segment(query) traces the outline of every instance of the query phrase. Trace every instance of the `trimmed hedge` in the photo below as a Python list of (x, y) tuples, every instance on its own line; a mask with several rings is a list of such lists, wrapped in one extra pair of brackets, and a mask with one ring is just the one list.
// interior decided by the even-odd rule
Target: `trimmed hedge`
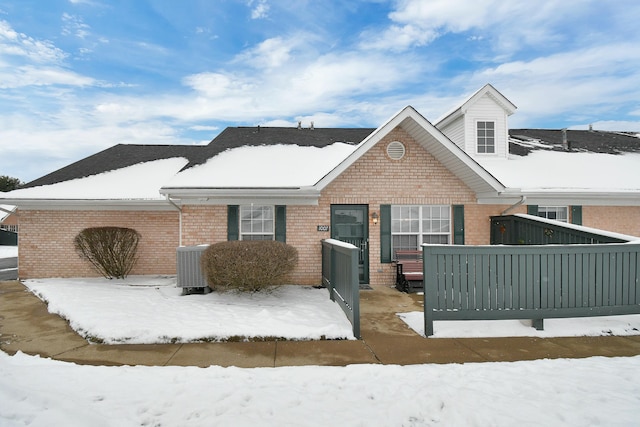
[(128, 275), (137, 261), (137, 247), (141, 236), (137, 231), (129, 228), (117, 227), (95, 227), (82, 230), (74, 239), (75, 248), (81, 258), (88, 260), (98, 272), (108, 279), (114, 278), (123, 279)]
[(298, 254), (297, 249), (285, 243), (277, 241), (229, 241), (210, 245), (201, 256), (201, 266), (210, 287), (215, 290), (235, 290), (245, 292), (255, 292), (284, 284), (298, 263)]

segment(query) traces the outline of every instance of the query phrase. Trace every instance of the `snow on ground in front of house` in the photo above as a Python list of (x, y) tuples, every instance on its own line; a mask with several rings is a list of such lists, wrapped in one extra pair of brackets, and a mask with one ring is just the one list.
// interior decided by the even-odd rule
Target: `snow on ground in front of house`
[(637, 425), (640, 408), (640, 357), (541, 360), (516, 362), (412, 365), (408, 366), (363, 364), (340, 367), (321, 367), (317, 366), (243, 369), (234, 367), (151, 367), (133, 366), (115, 367), (79, 365), (20, 354), (10, 356), (0, 352), (0, 426), (113, 426), (122, 427), (148, 425), (185, 426), (351, 426), (550, 426)]
[(269, 293), (242, 294), (213, 292), (205, 295), (181, 295), (181, 289), (176, 287), (176, 276), (131, 276), (123, 280), (98, 278), (52, 279), (34, 279), (23, 282), (34, 293), (47, 302), (49, 311), (60, 315), (69, 321), (72, 328), (82, 335), (108, 343), (147, 343), (184, 342), (204, 340), (223, 340), (233, 337), (272, 337), (300, 340), (325, 338), (330, 339), (355, 339), (350, 323), (337, 304), (330, 300), (327, 289), (319, 289), (303, 286), (282, 286)]
[(164, 184), (168, 187), (201, 187), (205, 181), (208, 187), (252, 187), (250, 188), (312, 186), (333, 169), (357, 148), (356, 145), (337, 142), (324, 147), (305, 147), (294, 145), (250, 146), (241, 147), (228, 150), (210, 159), (204, 164), (195, 166), (180, 172), (169, 182)]
[[(640, 335), (640, 315), (625, 315), (621, 316), (607, 316), (578, 318), (544, 319), (544, 330), (539, 331), (531, 326), (531, 320), (474, 320), (434, 321), (434, 334), (429, 338), (467, 338), (490, 337), (511, 337), (522, 336), (547, 338), (554, 337), (587, 336), (595, 336), (614, 335), (619, 336)], [(409, 312), (397, 314), (408, 326), (420, 335), (424, 336), (424, 317), (423, 312)]]
[[(640, 356), (624, 358), (559, 359), (513, 362), (399, 366), (367, 364), (332, 367), (313, 366), (245, 369), (234, 367), (152, 367), (134, 366), (114, 367), (79, 365), (17, 353), (12, 357), (0, 352), (0, 426), (123, 426), (158, 425), (203, 426), (220, 425), (249, 426), (325, 426), (337, 423), (341, 426), (375, 426), (486, 425), (499, 426), (530, 425), (576, 426), (581, 425), (636, 425), (640, 408)], [(103, 279), (51, 279), (27, 281), (25, 285), (48, 300), (51, 311), (60, 311), (73, 322), (107, 323), (97, 328), (113, 337), (180, 337), (185, 341), (196, 335), (210, 335), (209, 329), (193, 334), (191, 330), (207, 322), (224, 331), (229, 323), (243, 325), (245, 335), (266, 323), (274, 327), (267, 335), (286, 336), (293, 330), (307, 330), (300, 335), (308, 338), (317, 334), (317, 324), (306, 324), (308, 318), (319, 316), (319, 323), (351, 336), (350, 326), (336, 304), (329, 301), (327, 290), (287, 285), (268, 295), (217, 294), (180, 296), (173, 277), (143, 277), (114, 281)], [(436, 333), (446, 323), (458, 331), (477, 322), (437, 322)], [(501, 320), (490, 329), (505, 328)], [(544, 321), (549, 331), (551, 320)]]
[(10, 246), (0, 245), (0, 259), (18, 257), (18, 246)]
[[(640, 154), (636, 153), (615, 154), (589, 153), (569, 153), (539, 150), (531, 153), (526, 156), (511, 156), (507, 159), (492, 158), (488, 157), (478, 158), (477, 161), (503, 184), (508, 187), (526, 190), (551, 190), (596, 191), (638, 191), (640, 180)], [(541, 173), (541, 171), (558, 171), (562, 169), (562, 174), (552, 173)]]

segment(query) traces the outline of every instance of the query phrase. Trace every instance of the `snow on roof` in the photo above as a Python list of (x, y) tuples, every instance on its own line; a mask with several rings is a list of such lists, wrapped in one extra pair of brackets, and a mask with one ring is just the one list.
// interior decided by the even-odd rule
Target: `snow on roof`
[(270, 146), (246, 146), (227, 150), (210, 159), (204, 164), (192, 167), (179, 173), (165, 184), (164, 188), (258, 188), (299, 187), (312, 186), (333, 169), (358, 147), (356, 145), (337, 142), (321, 148), (317, 147), (279, 144)]
[(525, 156), (511, 156), (507, 159), (475, 157), (479, 163), (507, 187), (531, 190), (555, 190), (614, 191), (619, 192), (640, 190), (640, 153), (616, 154), (561, 152), (555, 151), (537, 150)]
[(126, 200), (136, 199), (145, 200), (156, 200), (163, 199), (159, 193), (160, 183), (166, 182), (187, 164), (188, 160), (184, 158), (171, 158), (141, 163), (91, 176), (52, 184), (16, 190), (3, 194), (3, 197), (15, 199), (47, 199), (74, 200), (78, 199), (93, 200), (109, 200), (113, 199)]

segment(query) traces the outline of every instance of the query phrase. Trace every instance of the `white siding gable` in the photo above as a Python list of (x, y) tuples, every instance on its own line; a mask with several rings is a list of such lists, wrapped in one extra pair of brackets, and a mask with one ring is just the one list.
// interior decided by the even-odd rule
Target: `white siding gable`
[[(437, 128), (470, 156), (477, 159), (490, 157), (499, 158), (508, 158), (508, 116), (512, 114), (516, 108), (513, 104), (492, 86), (487, 84), (469, 98), (459, 107), (436, 124)], [(494, 122), (495, 149), (493, 153), (478, 153), (477, 122)]]
[[(507, 157), (508, 153), (508, 138), (507, 115), (504, 109), (493, 100), (488, 94), (484, 94), (479, 100), (470, 106), (464, 115), (464, 150), (473, 157), (479, 156), (484, 157), (488, 156), (497, 157)], [(495, 153), (492, 154), (478, 153), (477, 148), (477, 139), (476, 130), (478, 121), (487, 121), (495, 123)]]

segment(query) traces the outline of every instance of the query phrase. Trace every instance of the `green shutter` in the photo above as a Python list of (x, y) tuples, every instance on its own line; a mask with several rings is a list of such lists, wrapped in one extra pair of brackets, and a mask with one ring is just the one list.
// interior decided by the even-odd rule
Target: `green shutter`
[(453, 205), (453, 243), (457, 245), (465, 245), (464, 224), (464, 205)]
[(380, 205), (380, 237), (381, 257), (380, 259), (381, 263), (388, 263), (392, 262), (391, 243), (391, 205)]
[(235, 240), (239, 240), (239, 205), (228, 205), (227, 224), (227, 240), (230, 241)]
[(582, 225), (582, 206), (571, 206), (571, 223), (578, 225)]
[(527, 208), (527, 212), (529, 215), (533, 215), (538, 216), (538, 205), (528, 205)]
[(286, 205), (275, 205), (275, 241), (286, 242)]

